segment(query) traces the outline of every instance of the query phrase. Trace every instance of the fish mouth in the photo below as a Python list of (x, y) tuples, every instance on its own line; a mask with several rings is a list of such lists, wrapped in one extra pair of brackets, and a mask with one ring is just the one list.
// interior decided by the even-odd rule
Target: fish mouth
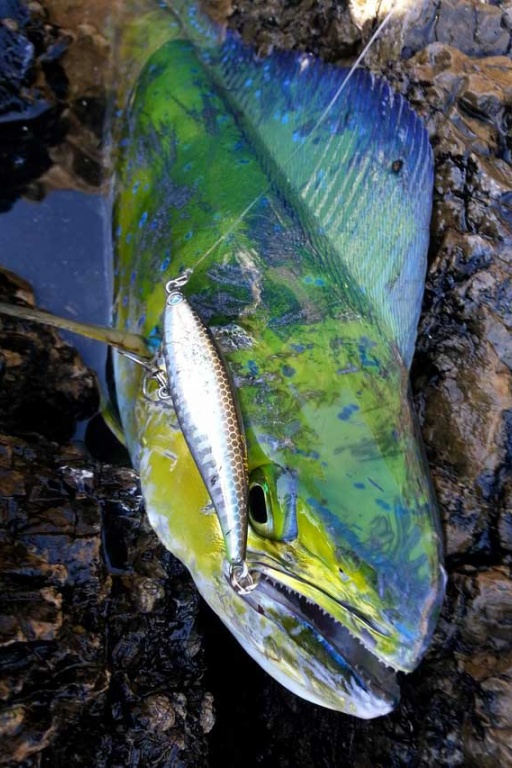
[[(306, 596), (300, 589), (301, 579), (279, 570), (270, 572), (267, 566), (252, 570), (257, 586), (243, 598), (252, 608), (278, 626), (280, 630), (290, 636), (290, 629), (299, 648), (309, 654), (314, 653), (320, 648), (323, 655), (328, 661), (337, 685), (341, 691), (359, 701), (362, 706), (372, 712), (371, 716), (388, 713), (399, 701), (399, 688), (396, 678), (396, 670), (387, 665), (338, 619), (322, 607), (324, 593), (308, 584), (310, 596)], [(298, 588), (289, 586), (292, 578)], [(343, 603), (343, 612), (350, 609)], [(286, 584), (279, 576), (286, 576)], [(365, 633), (367, 642), (370, 633)], [(358, 621), (362, 617), (358, 611)]]

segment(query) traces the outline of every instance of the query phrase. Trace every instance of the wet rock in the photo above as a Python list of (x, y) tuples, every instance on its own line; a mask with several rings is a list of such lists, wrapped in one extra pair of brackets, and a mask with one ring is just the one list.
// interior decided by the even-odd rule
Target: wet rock
[[(0, 612), (0, 731), (2, 742), (1, 764), (17, 764), (43, 749), (46, 765), (65, 759), (72, 765), (139, 765), (168, 765), (169, 755), (175, 754), (178, 766), (205, 766), (207, 748), (203, 733), (206, 692), (202, 684), (203, 658), (194, 623), (197, 609), (197, 597), (185, 570), (163, 551), (143, 516), (136, 475), (130, 470), (95, 465), (78, 447), (59, 447), (40, 438), (29, 441), (1, 436), (4, 476), (25, 477), (23, 490), (14, 482), (3, 484), (0, 509), (1, 585), (3, 595)], [(119, 542), (129, 554), (122, 570), (112, 566), (101, 536), (104, 515), (117, 515)], [(143, 584), (154, 599), (149, 613), (133, 595), (133, 584)], [(192, 658), (188, 652), (187, 639), (194, 634), (199, 646)]]
[(431, 43), (438, 42), (449, 45), (470, 56), (492, 56), (509, 54), (511, 49), (511, 39), (510, 10), (507, 3), (484, 3), (479, 0), (441, 0), (435, 3), (425, 0), (415, 4), (401, 31), (402, 54), (407, 58)]
[(27, 185), (50, 167), (49, 148), (62, 140), (66, 127), (59, 117), (62, 111), (58, 92), (65, 92), (65, 85), (62, 80), (58, 60), (66, 46), (66, 40), (59, 38), (57, 30), (45, 24), (44, 14), (38, 3), (31, 6), (14, 0), (0, 4), (0, 210), (8, 210), (17, 196), (26, 189)]
[[(201, 636), (196, 626), (198, 597), (184, 568), (162, 549), (144, 516), (136, 474), (130, 469), (97, 464), (78, 446), (60, 445), (34, 433), (36, 429), (61, 442), (73, 432), (76, 416), (98, 405), (94, 379), (73, 350), (50, 331), (30, 324), (6, 322), (0, 333), (0, 353), (5, 362), (0, 410), (1, 422), (26, 438), (0, 434), (0, 729), (1, 765), (117, 765), (194, 766), (206, 766), (209, 694), (202, 682), (204, 667)], [(30, 286), (8, 274), (1, 274), (2, 298), (32, 302)], [(34, 370), (46, 372), (29, 390)], [(31, 402), (39, 418), (35, 422), (27, 417)]]
[(9, 209), (16, 198), (22, 194), (33, 200), (40, 200), (50, 190), (56, 188), (76, 188), (86, 191), (97, 191), (103, 184), (102, 147), (103, 123), (106, 106), (106, 75), (108, 68), (109, 43), (92, 21), (104, 28), (111, 7), (95, 2), (87, 20), (85, 10), (75, 4), (31, 3), (10, 0), (0, 6), (0, 211)]
[(498, 57), (476, 61), (449, 47), (434, 44), (410, 61), (410, 80), (415, 100), (418, 84), (427, 83), (421, 108), (429, 108), (437, 166), (434, 208), (433, 257), (427, 281), (425, 312), (421, 327), (414, 373), (421, 392), (424, 434), (433, 459), (435, 478), (447, 526), (447, 553), (461, 557), (473, 554), (492, 556), (501, 532), (506, 538), (506, 509), (502, 483), (508, 472), (509, 413), (512, 403), (510, 356), (510, 319), (512, 234), (505, 197), (512, 184), (510, 168), (503, 158), (508, 156), (506, 115), (512, 101), (512, 66), (510, 60)]
[(485, 5), (475, 0), (468, 2), (441, 2), (439, 7), (435, 32), (436, 38), (439, 42), (448, 44), (469, 55), (478, 56), (506, 54), (510, 48), (510, 32), (502, 25), (503, 13), (501, 9), (493, 5)]
[[(341, 3), (329, 0), (319, 3), (303, 0), (296, 2), (283, 3), (279, 1), (259, 0), (253, 3), (237, 3), (230, 17), (230, 26), (238, 31), (246, 42), (256, 46), (261, 53), (268, 53), (274, 48), (302, 50), (318, 55), (329, 61), (336, 61), (353, 55), (362, 37), (361, 30), (352, 16), (347, 3)], [(221, 7), (217, 13), (217, 18), (222, 19)]]
[[(61, 339), (54, 330), (32, 323), (24, 322), (2, 315), (0, 319), (0, 428), (6, 433), (25, 434), (33, 432), (44, 435), (50, 440), (65, 441), (74, 433), (76, 419), (90, 418), (97, 409), (99, 402), (94, 373), (84, 366), (75, 350)], [(7, 272), (0, 271), (0, 299), (5, 301), (14, 296), (33, 306), (34, 300), (30, 286)]]

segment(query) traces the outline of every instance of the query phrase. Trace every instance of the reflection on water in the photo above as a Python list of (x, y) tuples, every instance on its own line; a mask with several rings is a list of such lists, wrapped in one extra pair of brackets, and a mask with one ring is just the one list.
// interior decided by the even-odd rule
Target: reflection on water
[[(9, 212), (0, 215), (0, 264), (33, 284), (37, 306), (59, 315), (87, 322), (109, 325), (112, 297), (111, 260), (105, 257), (106, 229), (103, 213), (104, 200), (101, 196), (86, 194), (72, 190), (52, 191), (41, 203), (31, 203), (20, 199)], [(100, 343), (62, 332), (65, 337), (78, 349), (85, 363), (98, 372), (101, 381), (103, 380), (107, 348)]]

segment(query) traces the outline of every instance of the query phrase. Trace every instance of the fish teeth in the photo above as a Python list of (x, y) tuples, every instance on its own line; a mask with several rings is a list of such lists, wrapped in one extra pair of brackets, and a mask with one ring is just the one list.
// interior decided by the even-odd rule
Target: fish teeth
[[(394, 672), (400, 671), (397, 667), (387, 663), (377, 656), (375, 650), (367, 644), (357, 635), (352, 630), (349, 626), (343, 624), (328, 611), (312, 598), (303, 594), (289, 585), (274, 578), (265, 573), (265, 579), (280, 592), (289, 595), (296, 596), (302, 603), (312, 607), (322, 616), (329, 618), (332, 622), (341, 626), (347, 631), (351, 638), (367, 651), (369, 651), (380, 666), (384, 669)], [(367, 675), (364, 670), (357, 665), (353, 667), (363, 676)]]

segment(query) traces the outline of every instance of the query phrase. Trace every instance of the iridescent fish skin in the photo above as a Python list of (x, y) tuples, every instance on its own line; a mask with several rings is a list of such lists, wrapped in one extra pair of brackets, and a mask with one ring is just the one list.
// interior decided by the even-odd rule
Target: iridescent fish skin
[(281, 53), (259, 62), (245, 46), (228, 37), (221, 46), (208, 36), (203, 49), (196, 38), (204, 33), (195, 13), (186, 20), (197, 47), (182, 39), (182, 26), (156, 13), (142, 28), (141, 41), (150, 39), (153, 24), (161, 38), (165, 23), (169, 39), (146, 63), (130, 100), (117, 175), (114, 234), (117, 268), (115, 316), (116, 327), (142, 333), (157, 350), (162, 338), (163, 286), (187, 268), (194, 270), (184, 293), (194, 310), (216, 334), (232, 374), (246, 432), (250, 493), (247, 563), (259, 584), (249, 595), (237, 595), (229, 583), (222, 532), (216, 514), (208, 512), (210, 498), (174, 414), (143, 397), (142, 372), (129, 361), (116, 355), (115, 372), (118, 402), (129, 449), (140, 474), (148, 516), (160, 539), (189, 569), (202, 595), (252, 657), (289, 689), (321, 705), (363, 717), (383, 715), (397, 703), (399, 693), (393, 670), (412, 671), (427, 648), (441, 603), (444, 585), (437, 511), (408, 394), (408, 378), (425, 275), (432, 188), (432, 157), (425, 129), (404, 100), (366, 72), (356, 72), (325, 120), (303, 144), (343, 80), (344, 72), (303, 57)]

